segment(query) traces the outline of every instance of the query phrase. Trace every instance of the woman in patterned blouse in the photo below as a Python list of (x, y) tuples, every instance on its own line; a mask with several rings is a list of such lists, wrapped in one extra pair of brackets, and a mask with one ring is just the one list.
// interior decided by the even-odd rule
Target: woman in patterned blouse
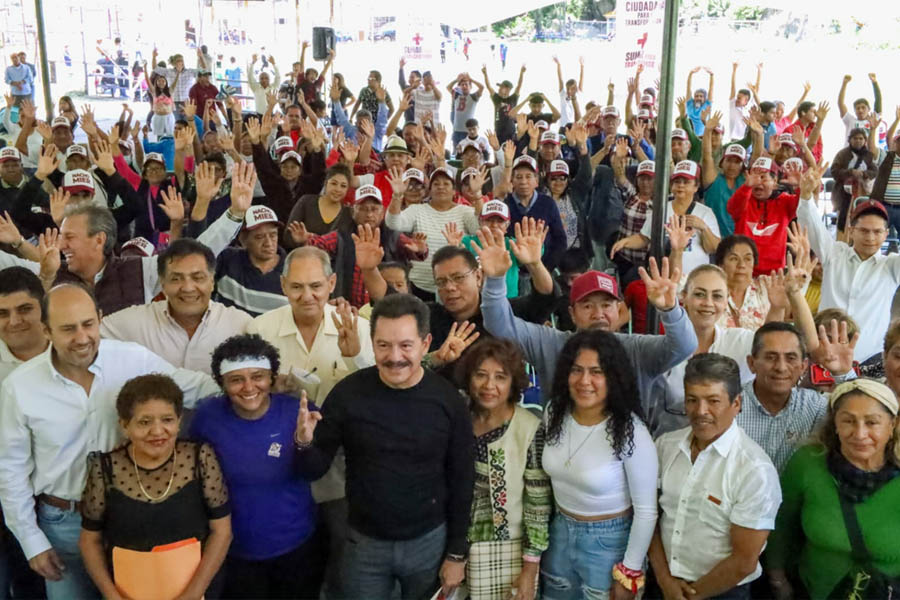
[(468, 393), (476, 442), (476, 479), (468, 538), (470, 547), (466, 578), (472, 600), (501, 600), (507, 598), (511, 589), (516, 589), (516, 600), (532, 600), (535, 596), (541, 554), (547, 548), (551, 502), (549, 479), (541, 465), (544, 434), (540, 420), (517, 403), (528, 383), (523, 355), (518, 346), (508, 340), (484, 339), (468, 350), (458, 364), (457, 377), (460, 386)]
[(715, 263), (724, 270), (727, 276), (728, 295), (728, 309), (719, 321), (719, 325), (726, 327), (738, 327), (754, 331), (764, 324), (771, 306), (766, 288), (758, 278), (753, 277), (753, 271), (758, 261), (758, 251), (755, 243), (751, 238), (741, 235), (731, 235), (722, 239), (715, 254)]

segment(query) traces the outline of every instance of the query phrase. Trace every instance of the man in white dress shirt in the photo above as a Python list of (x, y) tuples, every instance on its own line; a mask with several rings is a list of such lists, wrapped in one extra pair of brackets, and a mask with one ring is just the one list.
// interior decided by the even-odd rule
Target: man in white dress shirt
[[(283, 291), (290, 305), (272, 310), (254, 319), (248, 328), (248, 333), (257, 333), (279, 350), (282, 373), (292, 372), (299, 377), (309, 398), (321, 407), (327, 395), (340, 380), (358, 370), (375, 364), (368, 320), (352, 314), (349, 303), (342, 299), (335, 308), (327, 301), (336, 284), (336, 276), (332, 271), (329, 254), (318, 248), (308, 246), (295, 249), (286, 257), (281, 279)], [(338, 597), (340, 556), (346, 534), (348, 509), (345, 494), (345, 468), (343, 451), (339, 451), (328, 473), (311, 484), (313, 496), (320, 507), (328, 531), (330, 548), (326, 576), (326, 583), (329, 597)]]
[(808, 229), (811, 248), (822, 263), (823, 273), (819, 310), (837, 307), (847, 312), (859, 324), (860, 336), (855, 349), (855, 359), (861, 363), (870, 362), (881, 363), (881, 344), (891, 319), (891, 304), (900, 280), (900, 254), (883, 255), (880, 250), (888, 235), (888, 212), (880, 202), (863, 197), (857, 199), (856, 207), (849, 215), (848, 234), (853, 246), (836, 240), (826, 228), (812, 196), (819, 190), (822, 168), (812, 167), (802, 176), (797, 217), (800, 224)]
[(781, 503), (781, 492), (777, 471), (766, 454), (734, 421), (741, 408), (739, 367), (734, 360), (723, 355), (708, 353), (694, 356), (687, 364), (684, 379), (686, 410), (691, 426), (664, 434), (656, 441), (660, 464), (660, 516), (649, 553), (651, 564), (665, 598), (713, 598), (721, 600), (750, 600), (750, 583), (762, 574), (759, 559)]
[(139, 343), (175, 366), (211, 374), (211, 358), (213, 350), (228, 338), (243, 333), (253, 319), (247, 312), (211, 300), (215, 279), (216, 257), (208, 247), (193, 239), (181, 238), (171, 243), (157, 258), (158, 275), (166, 300), (133, 306), (103, 317), (100, 327), (101, 337)]
[(74, 283), (56, 287), (46, 294), (41, 305), (44, 332), (50, 341), (50, 349), (17, 368), (0, 386), (0, 498), (6, 523), (18, 540), (32, 569), (45, 578), (49, 600), (99, 597), (86, 572), (78, 550), (80, 530), (80, 501), (86, 478), (86, 458), (90, 451), (108, 452), (122, 441), (114, 402), (123, 384), (135, 376), (155, 372), (171, 375), (185, 392), (185, 405), (194, 405), (201, 398), (222, 392), (209, 375), (176, 368), (138, 344), (100, 339), (100, 312), (88, 289)]

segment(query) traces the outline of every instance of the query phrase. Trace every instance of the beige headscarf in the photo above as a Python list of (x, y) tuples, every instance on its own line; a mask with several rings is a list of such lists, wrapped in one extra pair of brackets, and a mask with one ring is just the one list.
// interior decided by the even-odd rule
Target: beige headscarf
[[(892, 390), (886, 385), (876, 380), (864, 378), (859, 378), (839, 384), (834, 388), (830, 396), (829, 403), (832, 410), (840, 399), (847, 394), (856, 392), (871, 397), (885, 406), (895, 418), (900, 410), (900, 403)], [(900, 422), (899, 420), (893, 434), (895, 463), (900, 464)]]

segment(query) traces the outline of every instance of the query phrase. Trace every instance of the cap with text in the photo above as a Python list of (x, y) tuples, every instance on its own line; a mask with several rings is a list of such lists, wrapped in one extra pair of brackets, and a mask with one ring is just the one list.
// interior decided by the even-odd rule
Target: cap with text
[(640, 99), (639, 106), (644, 107), (652, 106), (655, 104), (655, 100), (653, 96), (649, 94), (642, 94)]
[(480, 171), (473, 167), (469, 167), (462, 171), (460, 178), (460, 181), (463, 181), (469, 177), (479, 175)]
[(244, 229), (250, 231), (265, 224), (269, 223), (281, 226), (282, 225), (278, 220), (276, 213), (270, 208), (266, 206), (259, 205), (255, 206), (251, 206), (245, 215), (244, 224)]
[(382, 203), (383, 203), (383, 197), (379, 188), (373, 185), (363, 185), (356, 189), (354, 201), (357, 204), (367, 199), (375, 199)]
[(140, 256), (151, 257), (154, 255), (156, 249), (150, 241), (143, 237), (136, 237), (124, 243), (121, 249), (122, 254), (126, 254), (126, 252), (130, 251)]
[(508, 221), (510, 218), (508, 206), (503, 201), (497, 200), (491, 200), (484, 203), (480, 214), (481, 218), (499, 217)]
[(440, 175), (445, 177), (451, 180), (455, 185), (455, 174), (446, 167), (439, 167), (434, 169), (431, 175), (429, 183), (429, 187), (433, 184), (436, 178)]
[(12, 160), (16, 160), (21, 161), (21, 153), (14, 147), (8, 146), (0, 149), (0, 163)]
[(684, 129), (680, 128), (673, 128), (671, 131), (671, 139), (675, 139), (688, 140), (688, 134)]
[(778, 142), (782, 145), (786, 145), (790, 146), (795, 149), (797, 148), (797, 145), (793, 138), (793, 135), (790, 133), (782, 133), (777, 138)]
[(281, 153), (289, 151), (294, 149), (294, 144), (292, 139), (288, 136), (283, 136), (276, 138), (273, 145), (275, 154), (280, 155)]
[(673, 180), (679, 178), (695, 180), (699, 177), (699, 168), (696, 162), (688, 160), (679, 161), (672, 172), (670, 179)]
[(747, 156), (747, 152), (745, 148), (739, 144), (730, 144), (726, 149), (724, 155), (723, 153), (723, 158), (728, 157), (734, 157), (738, 158), (742, 161), (746, 160)]
[(640, 175), (655, 176), (655, 162), (650, 160), (645, 160), (640, 162), (637, 168), (637, 175), (640, 176)]
[(58, 127), (66, 127), (71, 129), (71, 123), (67, 117), (63, 116), (58, 116), (53, 119), (51, 123), (51, 129), (54, 129)]
[(778, 169), (777, 164), (769, 157), (759, 157), (752, 163), (751, 171), (776, 173)]
[(560, 138), (558, 133), (551, 131), (546, 131), (541, 134), (540, 139), (540, 144), (549, 143), (556, 145), (560, 145)]
[(288, 160), (292, 160), (296, 161), (298, 165), (302, 165), (302, 160), (300, 155), (295, 151), (291, 150), (284, 153), (280, 158), (280, 162), (283, 163)]
[(797, 157), (793, 157), (788, 159), (783, 163), (782, 168), (783, 171), (796, 171), (801, 172), (805, 171), (805, 163), (802, 158)]
[(144, 161), (144, 165), (146, 165), (150, 162), (156, 162), (163, 165), (165, 168), (165, 159), (161, 153), (154, 152), (150, 152), (145, 155)]
[(66, 172), (63, 182), (63, 187), (64, 191), (73, 194), (85, 192), (94, 193), (95, 187), (93, 177), (90, 172), (80, 169), (74, 169)]
[(535, 127), (539, 130), (548, 130), (549, 128), (549, 124), (544, 120), (539, 120), (535, 123)]
[(575, 304), (587, 296), (597, 292), (601, 292), (609, 295), (619, 300), (620, 298), (618, 283), (614, 277), (604, 272), (592, 270), (584, 273), (576, 278), (572, 283), (570, 291), (570, 304)]
[(410, 180), (416, 180), (424, 184), (425, 182), (425, 177), (424, 173), (420, 170), (415, 168), (408, 168), (404, 173), (402, 179), (404, 183)]
[(569, 176), (570, 172), (568, 164), (563, 160), (556, 159), (558, 160), (554, 160), (550, 163), (549, 172), (550, 175), (564, 175)]
[(607, 106), (602, 109), (601, 117), (612, 117), (619, 118), (620, 114), (618, 110), (615, 106)]
[(520, 155), (513, 163), (513, 170), (521, 166), (524, 166), (531, 169), (536, 173), (538, 172), (538, 168), (537, 163), (533, 157), (526, 155)]
[(74, 155), (78, 155), (87, 158), (87, 151), (85, 147), (80, 144), (71, 144), (66, 151), (66, 159)]

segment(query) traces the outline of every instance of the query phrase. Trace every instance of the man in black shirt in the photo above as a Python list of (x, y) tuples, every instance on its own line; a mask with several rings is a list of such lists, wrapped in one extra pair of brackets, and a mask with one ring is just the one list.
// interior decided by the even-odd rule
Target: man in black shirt
[(438, 578), (446, 596), (463, 581), (467, 548), (466, 538), (474, 486), (474, 434), (464, 399), (450, 383), (420, 365), (431, 343), (428, 306), (409, 294), (393, 294), (377, 302), (371, 316), (371, 333), (376, 366), (358, 371), (342, 379), (327, 396), (322, 412), (311, 412), (303, 395), (295, 435), (301, 471), (312, 480), (326, 474), (338, 448), (343, 446), (346, 457), (346, 488), (349, 505), (349, 530), (342, 563), (343, 598), (389, 599), (396, 582), (400, 584), (403, 598), (428, 598), (436, 588)]

